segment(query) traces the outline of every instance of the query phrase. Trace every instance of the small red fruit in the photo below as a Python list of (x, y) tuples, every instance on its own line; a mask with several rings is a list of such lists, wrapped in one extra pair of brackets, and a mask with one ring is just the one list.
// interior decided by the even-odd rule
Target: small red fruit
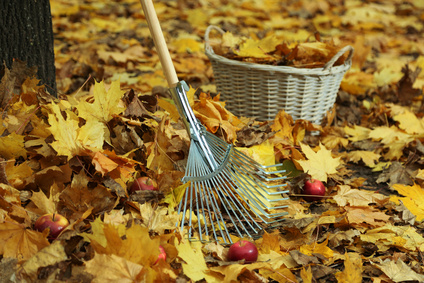
[(37, 219), (34, 225), (35, 230), (42, 232), (43, 231), (48, 228), (50, 229), (49, 235), (48, 238), (52, 240), (56, 239), (61, 232), (69, 225), (69, 221), (63, 216), (59, 214), (55, 213), (50, 213), (52, 214), (46, 214), (42, 216)]
[(322, 196), (325, 196), (326, 190), (325, 186), (324, 185), (321, 181), (314, 179), (310, 180), (307, 180), (305, 183), (302, 194), (307, 196), (303, 196), (303, 198), (307, 201), (317, 201), (323, 199)]
[(254, 262), (257, 260), (258, 256), (258, 250), (256, 246), (252, 243), (246, 240), (241, 240), (231, 245), (228, 251), (227, 258), (230, 261), (236, 261), (244, 259), (246, 263)]
[(158, 190), (158, 186), (156, 181), (146, 176), (142, 176), (144, 177), (139, 177), (139, 178), (135, 180), (130, 189), (131, 192), (139, 191), (142, 190), (142, 191), (146, 190), (150, 190), (154, 191)]
[(159, 245), (159, 250), (160, 252), (157, 259), (154, 264), (156, 264), (160, 261), (158, 260), (163, 260), (165, 261), (167, 256), (164, 248), (162, 247), (164, 246)]

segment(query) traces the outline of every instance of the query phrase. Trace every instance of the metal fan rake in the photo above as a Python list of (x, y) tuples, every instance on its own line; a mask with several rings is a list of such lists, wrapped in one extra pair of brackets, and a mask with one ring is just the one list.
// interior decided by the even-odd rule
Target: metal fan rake
[(191, 138), (191, 141), (185, 175), (182, 182), (190, 182), (179, 205), (178, 212), (182, 218), (177, 224), (181, 230), (188, 226), (188, 237), (192, 238), (197, 227), (198, 236), (201, 241), (209, 241), (213, 239), (227, 243), (232, 243), (231, 233), (237, 233), (239, 237), (246, 236), (252, 237), (264, 228), (259, 223), (268, 224), (280, 221), (286, 213), (283, 209), (286, 198), (284, 170), (276, 170), (281, 164), (269, 166), (263, 166), (224, 141), (207, 131), (205, 127), (197, 120), (189, 104), (186, 93), (189, 89), (185, 81), (179, 81), (163, 36), (158, 19), (151, 0), (141, 0), (141, 4), (163, 68), (170, 90), (171, 95), (187, 130)]

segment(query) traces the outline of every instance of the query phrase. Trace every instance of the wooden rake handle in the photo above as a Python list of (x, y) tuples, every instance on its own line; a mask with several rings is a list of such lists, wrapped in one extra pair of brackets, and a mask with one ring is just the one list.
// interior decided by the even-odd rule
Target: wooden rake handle
[(179, 81), (178, 77), (169, 52), (158, 18), (153, 5), (152, 0), (140, 0), (148, 26), (156, 48), (163, 70), (165, 76), (169, 87), (175, 87)]

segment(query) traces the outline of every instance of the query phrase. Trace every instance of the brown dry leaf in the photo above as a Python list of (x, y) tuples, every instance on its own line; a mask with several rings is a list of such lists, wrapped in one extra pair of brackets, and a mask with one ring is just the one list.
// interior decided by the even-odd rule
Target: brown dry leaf
[(360, 255), (356, 253), (346, 253), (345, 255), (345, 259), (344, 264), (345, 268), (344, 271), (335, 273), (335, 277), (337, 278), (337, 282), (342, 283), (361, 283), (363, 278), (362, 273), (362, 260)]
[(280, 268), (272, 270), (270, 270), (266, 268), (259, 269), (259, 273), (264, 277), (266, 278), (270, 278), (276, 281), (277, 282), (285, 283), (289, 283), (298, 282), (296, 277), (291, 271), (289, 268), (281, 267)]
[(338, 205), (342, 207), (348, 204), (352, 206), (367, 206), (371, 203), (373, 203), (379, 200), (387, 199), (388, 197), (380, 194), (373, 191), (368, 191), (356, 189), (351, 189), (351, 187), (347, 185), (339, 185), (337, 195), (333, 196), (333, 199)]
[(33, 256), (23, 264), (20, 270), (18, 270), (17, 275), (18, 278), (22, 279), (24, 278), (31, 281), (37, 281), (37, 273), (38, 269), (44, 267), (52, 265), (67, 260), (68, 258), (67, 254), (66, 254), (64, 245), (59, 241), (57, 241), (42, 249)]
[(115, 199), (116, 197), (105, 187), (99, 184), (95, 188), (88, 187), (89, 178), (85, 174), (83, 170), (78, 174), (74, 175), (71, 185), (61, 192), (60, 197), (61, 206), (62, 205), (66, 207), (74, 213), (79, 214), (83, 213), (90, 209), (93, 209), (93, 213), (96, 214), (107, 211), (113, 209), (116, 204)]
[(212, 99), (209, 95), (204, 93), (200, 93), (199, 97), (199, 101), (196, 101), (193, 106), (193, 109), (196, 116), (206, 127), (211, 133), (216, 133), (220, 127), (225, 134), (226, 141), (230, 143), (234, 143), (237, 137), (237, 132), (240, 128), (238, 126), (241, 122), (237, 117), (224, 108), (224, 103), (219, 101), (219, 94)]
[(170, 120), (165, 116), (156, 130), (155, 140), (152, 142), (146, 143), (147, 155), (147, 168), (161, 174), (167, 171), (172, 171), (177, 163), (182, 157), (186, 158), (185, 154), (188, 150), (188, 142), (189, 138), (185, 129), (175, 129)]
[(49, 245), (47, 238), (48, 232), (50, 231), (46, 230), (42, 233), (28, 229), (24, 225), (14, 222), (10, 220), (6, 220), (4, 223), (0, 223), (0, 253), (3, 257), (8, 258), (8, 257), (15, 258), (20, 262), (26, 261), (34, 255), (40, 250)]
[(5, 184), (0, 184), (0, 223), (5, 221), (8, 216), (20, 222), (22, 222), (28, 225), (31, 223), (31, 219), (28, 213), (25, 208), (21, 206), (20, 192), (13, 187)]
[(141, 265), (130, 261), (122, 257), (112, 254), (103, 254), (95, 253), (94, 257), (85, 263), (85, 270), (95, 277), (92, 282), (97, 282), (101, 283), (106, 282), (126, 282), (130, 283), (143, 282), (153, 282), (155, 277), (155, 273), (152, 269), (144, 267)]
[(416, 281), (420, 282), (424, 282), (424, 275), (416, 273), (411, 267), (404, 263), (400, 258), (395, 261), (388, 258), (378, 264), (373, 264), (377, 267), (394, 282)]
[(378, 227), (383, 226), (387, 223), (390, 218), (390, 216), (376, 209), (369, 207), (358, 208), (352, 207), (346, 207), (347, 212), (346, 216), (349, 223), (354, 224), (360, 224), (365, 223), (370, 225), (374, 227)]

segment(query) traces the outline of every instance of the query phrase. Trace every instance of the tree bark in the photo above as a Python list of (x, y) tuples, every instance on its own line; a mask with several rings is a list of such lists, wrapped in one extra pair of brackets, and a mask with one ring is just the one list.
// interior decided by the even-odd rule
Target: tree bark
[(50, 5), (49, 0), (0, 0), (0, 58), (2, 74), (5, 65), (10, 69), (15, 58), (26, 62), (29, 67), (37, 67), (37, 76), (41, 83), (46, 85), (46, 90), (52, 95), (57, 96), (56, 81), (54, 60), (54, 43)]

